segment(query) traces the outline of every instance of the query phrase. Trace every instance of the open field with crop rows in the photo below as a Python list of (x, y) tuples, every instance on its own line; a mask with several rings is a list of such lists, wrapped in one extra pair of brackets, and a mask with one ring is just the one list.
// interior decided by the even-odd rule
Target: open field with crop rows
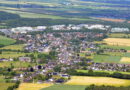
[(65, 84), (70, 85), (89, 85), (93, 84), (98, 85), (102, 85), (117, 86), (129, 86), (130, 84), (130, 80), (120, 79), (105, 77), (95, 77), (81, 76), (72, 76), (70, 81), (69, 81)]

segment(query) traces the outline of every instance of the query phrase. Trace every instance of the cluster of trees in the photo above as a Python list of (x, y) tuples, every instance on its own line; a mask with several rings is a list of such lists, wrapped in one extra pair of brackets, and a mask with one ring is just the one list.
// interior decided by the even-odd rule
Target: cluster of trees
[(51, 60), (55, 60), (56, 58), (56, 54), (58, 54), (54, 51), (50, 51), (52, 52), (49, 52), (49, 54), (39, 53), (37, 57), (39, 60), (40, 58), (40, 63), (48, 63), (50, 59)]
[(47, 80), (53, 76), (49, 74), (44, 75), (40, 74), (39, 74), (33, 78), (35, 79), (33, 80), (38, 81), (43, 81)]
[[(0, 75), (4, 75), (5, 77), (6, 79), (9, 79), (15, 75), (16, 75), (16, 72), (11, 69), (13, 69), (13, 65), (10, 66), (12, 67), (8, 67), (0, 68)], [(6, 78), (6, 77), (10, 77), (8, 78)], [(7, 82), (8, 82), (9, 81), (7, 81)]]
[(93, 72), (93, 70), (89, 70), (89, 71), (85, 73), (86, 72), (76, 72), (78, 71), (71, 69), (73, 70), (68, 70), (67, 72), (71, 75), (84, 76), (97, 76), (110, 77), (124, 79), (130, 79), (130, 74), (124, 74), (117, 72), (115, 72), (111, 74), (112, 73), (102, 72)]
[(119, 87), (110, 86), (106, 86), (102, 85), (102, 86), (91, 85), (89, 86), (88, 86), (84, 89), (87, 90), (130, 90), (130, 86), (126, 87), (121, 86)]

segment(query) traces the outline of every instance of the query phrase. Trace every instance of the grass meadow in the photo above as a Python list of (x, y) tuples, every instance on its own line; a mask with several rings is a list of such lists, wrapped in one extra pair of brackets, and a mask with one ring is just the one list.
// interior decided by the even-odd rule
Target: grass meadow
[(4, 36), (0, 36), (0, 44), (3, 45), (8, 45), (12, 44), (16, 42), (17, 41), (10, 38), (8, 38)]
[(0, 62), (0, 67), (4, 67), (2, 68), (7, 67), (11, 67), (12, 64), (15, 68), (27, 67), (30, 66), (33, 66), (37, 64), (35, 63), (24, 62), (16, 61), (11, 61), (9, 62)]

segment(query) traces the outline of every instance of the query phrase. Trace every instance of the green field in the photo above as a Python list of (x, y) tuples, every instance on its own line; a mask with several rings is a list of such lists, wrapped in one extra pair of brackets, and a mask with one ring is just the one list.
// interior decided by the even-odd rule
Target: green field
[[(0, 50), (4, 50), (2, 52), (2, 54), (0, 54), (0, 58), (16, 58), (21, 56), (25, 56), (25, 53), (16, 51), (10, 51), (13, 50), (18, 50), (23, 51), (24, 46), (25, 45), (21, 44), (16, 45), (18, 44), (14, 45), (10, 45), (0, 48)], [(8, 51), (5, 50), (10, 50)]]
[(102, 45), (99, 47), (103, 48), (107, 48), (118, 49), (123, 49), (130, 50), (130, 46), (121, 46), (117, 45), (119, 46), (115, 45)]
[(130, 38), (130, 34), (118, 33), (111, 33), (113, 34), (109, 34), (108, 37), (111, 38)]
[(43, 90), (85, 90), (85, 87), (87, 86), (74, 85), (66, 85), (62, 84), (64, 85), (57, 85), (59, 84), (55, 85), (42, 89)]
[(45, 18), (58, 19), (64, 19), (75, 20), (79, 20), (83, 21), (81, 20), (86, 21), (84, 20), (89, 21), (98, 21), (98, 20), (90, 18), (86, 18), (72, 17), (73, 18), (68, 17), (64, 17), (59, 15), (48, 14), (42, 13), (43, 14), (39, 13), (34, 13), (30, 11), (18, 11), (18, 9), (14, 8), (0, 7), (0, 11), (3, 11), (15, 14), (17, 14), (24, 18)]
[(35, 63), (24, 62), (16, 61), (13, 61), (9, 62), (0, 62), (0, 67), (11, 67), (11, 64), (16, 68), (24, 67), (33, 66), (37, 64)]
[[(116, 49), (124, 49), (128, 51), (128, 52), (125, 53), (121, 52), (104, 52), (100, 54), (98, 54), (94, 53), (89, 56), (88, 55), (87, 57), (85, 52), (80, 53), (80, 56), (83, 57), (91, 59), (95, 61), (95, 62), (99, 62), (114, 63), (123, 63), (119, 61), (122, 59), (120, 58), (125, 57), (130, 57), (130, 53), (129, 50), (130, 52), (130, 47), (128, 46), (118, 46), (106, 45), (102, 45), (101, 43), (100, 48), (101, 49), (107, 48)], [(87, 48), (86, 52), (88, 50)]]
[(114, 63), (112, 62), (116, 63), (119, 63), (121, 58), (120, 56), (111, 56), (107, 55), (103, 54), (105, 55), (95, 55), (93, 56), (93, 60), (96, 62), (101, 62)]
[(10, 86), (13, 86), (15, 84), (13, 83), (0, 83), (0, 90), (8, 90), (6, 89)]
[(0, 76), (0, 83), (4, 83), (5, 81), (5, 76), (1, 75)]
[(17, 52), (7, 51), (3, 51), (1, 55), (0, 53), (0, 58), (16, 58), (21, 56), (25, 56), (25, 53)]
[(4, 36), (0, 36), (0, 45), (8, 45), (12, 44), (16, 42), (16, 40), (11, 39)]
[(126, 57), (130, 57), (130, 53), (127, 53), (123, 56)]

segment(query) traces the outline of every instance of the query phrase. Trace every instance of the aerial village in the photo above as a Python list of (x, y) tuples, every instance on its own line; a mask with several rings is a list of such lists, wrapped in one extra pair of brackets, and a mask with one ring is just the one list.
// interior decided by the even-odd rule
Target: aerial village
[[(100, 62), (96, 62), (90, 57), (95, 54), (99, 54), (105, 52), (118, 52), (125, 53), (128, 51), (124, 49), (121, 49), (103, 48), (103, 50), (100, 50), (99, 44), (95, 42), (94, 41), (102, 39), (105, 37), (106, 33), (111, 32), (129, 32), (129, 28), (122, 28), (116, 27), (112, 28), (111, 26), (105, 25), (97, 24), (91, 25), (87, 24), (73, 25), (71, 24), (67, 25), (61, 25), (47, 26), (27, 27), (18, 27), (10, 29), (1, 29), (0, 31), (4, 33), (7, 36), (13, 39), (20, 41), (20, 43), (24, 44), (23, 50), (17, 52), (23, 52), (26, 54), (25, 55), (15, 58), (9, 57), (11, 58), (0, 58), (0, 63), (3, 62), (10, 62), (17, 61), (22, 62), (35, 63), (36, 64), (31, 66), (25, 67), (17, 67), (17, 68), (12, 65), (8, 69), (9, 72), (13, 71), (16, 74), (12, 74), (11, 77), (7, 77), (10, 78), (12, 82), (13, 81), (30, 82), (36, 82), (41, 83), (45, 82), (52, 83), (62, 83), (68, 81), (71, 77), (71, 76), (70, 72), (74, 70), (81, 70), (79, 69), (88, 70), (100, 71), (101, 70), (106, 71), (110, 71), (129, 72), (130, 70), (130, 64), (114, 63)], [(54, 32), (57, 31), (70, 31), (77, 30), (79, 31), (83, 29), (86, 30), (86, 29), (91, 31), (87, 32)], [(101, 30), (101, 32), (96, 32), (92, 30)], [(46, 31), (49, 30), (53, 32), (43, 32)], [(1, 49), (1, 53), (3, 52)]]

